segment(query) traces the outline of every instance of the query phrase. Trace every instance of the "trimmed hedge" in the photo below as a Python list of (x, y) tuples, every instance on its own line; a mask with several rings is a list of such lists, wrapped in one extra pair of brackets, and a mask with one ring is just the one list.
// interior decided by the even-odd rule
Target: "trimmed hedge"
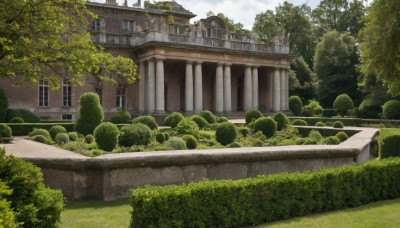
[(11, 127), (11, 128), (13, 132), (13, 136), (27, 136), (33, 129), (38, 128), (49, 130), (52, 127), (58, 125), (62, 126), (69, 132), (74, 130), (74, 123), (7, 123), (8, 126)]
[(267, 137), (268, 138), (270, 138), (274, 136), (277, 130), (277, 123), (275, 120), (270, 117), (261, 117), (256, 120), (254, 124), (254, 132), (256, 132), (261, 131), (263, 135)]
[(172, 128), (174, 128), (178, 125), (180, 121), (184, 119), (184, 117), (181, 113), (177, 112), (173, 112), (167, 116), (164, 120), (164, 125), (169, 126)]
[(117, 115), (111, 118), (111, 122), (115, 124), (128, 124), (130, 122), (131, 118), (131, 114), (125, 109), (118, 109), (117, 114)]
[(67, 131), (63, 126), (57, 125), (55, 126), (54, 126), (49, 129), (49, 133), (52, 139), (54, 140), (56, 136), (60, 133), (67, 133)]
[(104, 122), (97, 126), (94, 130), (93, 134), (95, 138), (95, 140), (100, 149), (104, 150), (105, 151), (111, 151), (117, 146), (118, 142), (118, 138), (120, 134), (120, 132), (116, 125), (112, 123), (106, 122)]
[(253, 119), (256, 120), (264, 116), (263, 115), (258, 109), (250, 109), (252, 110), (248, 110), (245, 114), (245, 121), (247, 125), (251, 123)]
[(204, 111), (201, 111), (198, 115), (202, 117), (207, 120), (208, 123), (212, 124), (216, 123), (217, 118), (212, 112), (207, 110), (202, 110)]
[(75, 131), (81, 134), (85, 135), (89, 134), (93, 134), (95, 128), (102, 123), (104, 119), (104, 115), (99, 96), (95, 93), (90, 92), (83, 94), (80, 98), (80, 104), (79, 115), (75, 125)]
[(145, 115), (147, 116), (140, 116), (132, 120), (132, 123), (135, 124), (141, 123), (146, 125), (151, 129), (153, 130), (158, 129), (158, 126), (156, 121), (154, 117), (149, 115)]
[(296, 116), (300, 115), (300, 114), (302, 110), (303, 105), (301, 100), (300, 97), (296, 96), (291, 96), (288, 101), (289, 103), (289, 108), (293, 113)]
[(7, 112), (7, 116), (6, 121), (9, 122), (15, 117), (19, 117), (23, 119), (25, 123), (39, 123), (41, 119), (30, 111), (25, 109), (8, 109)]
[(395, 157), (399, 157), (400, 155), (400, 149), (399, 151), (400, 145), (400, 129), (382, 129), (379, 134), (378, 138), (379, 152), (379, 158)]
[(375, 201), (400, 197), (400, 158), (390, 159), (370, 162), (359, 166), (354, 165), (333, 169), (326, 169), (316, 172), (294, 173), (285, 173), (240, 180), (203, 181), (199, 183), (176, 186), (149, 186), (132, 190), (130, 200), (133, 210), (131, 214), (131, 227), (238, 227), (251, 226), (277, 220), (317, 213), (353, 207)]
[(343, 117), (349, 112), (347, 111), (354, 109), (354, 105), (352, 99), (346, 94), (339, 94), (341, 95), (337, 96), (333, 104), (333, 108), (335, 109), (337, 113)]
[(142, 145), (147, 146), (151, 141), (152, 136), (152, 132), (150, 128), (146, 125), (141, 123), (136, 123), (138, 124), (134, 124), (126, 126), (125, 126), (121, 129), (121, 133), (119, 137), (119, 144), (122, 146), (126, 147), (130, 147), (134, 145)]
[(400, 101), (396, 100), (389, 100), (391, 101), (387, 101), (383, 106), (383, 117), (386, 119), (400, 119)]
[(224, 122), (217, 125), (216, 134), (215, 132), (216, 139), (218, 142), (225, 146), (234, 142), (236, 139), (238, 135), (238, 132), (236, 126), (232, 123), (228, 122)]

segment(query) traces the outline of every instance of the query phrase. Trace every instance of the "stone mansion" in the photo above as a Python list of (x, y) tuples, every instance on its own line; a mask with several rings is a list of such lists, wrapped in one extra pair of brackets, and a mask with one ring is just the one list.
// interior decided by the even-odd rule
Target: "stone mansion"
[(144, 7), (136, 6), (118, 5), (115, 0), (108, 0), (104, 3), (87, 2), (88, 9), (99, 16), (91, 22), (88, 30), (91, 34), (93, 42), (101, 45), (112, 54), (132, 58), (138, 66), (141, 79), (131, 85), (120, 82), (115, 85), (102, 82), (95, 78), (88, 78), (83, 87), (74, 86), (66, 79), (60, 81), (61, 87), (60, 91), (50, 91), (47, 81), (40, 80), (38, 85), (27, 88), (12, 87), (12, 79), (1, 78), (0, 85), (6, 92), (9, 102), (9, 109), (21, 108), (28, 109), (44, 119), (57, 120), (75, 120), (79, 111), (79, 97), (86, 92), (95, 92), (100, 96), (106, 119), (114, 116), (118, 109), (124, 108), (134, 115), (146, 114), (161, 115), (174, 111), (193, 113), (206, 109), (222, 115), (242, 115), (244, 111), (255, 108), (265, 113), (288, 110), (289, 73), (290, 58), (288, 41), (283, 37), (277, 37), (273, 42), (266, 44), (260, 43), (255, 35), (251, 34), (244, 35), (231, 33), (219, 17), (212, 16), (190, 25), (190, 19), (196, 16), (174, 1), (153, 3), (144, 2)]

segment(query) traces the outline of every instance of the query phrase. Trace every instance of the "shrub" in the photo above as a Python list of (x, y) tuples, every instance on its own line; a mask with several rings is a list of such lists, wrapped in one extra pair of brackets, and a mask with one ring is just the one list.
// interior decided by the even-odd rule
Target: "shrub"
[(11, 123), (24, 123), (24, 120), (22, 118), (18, 117), (15, 117), (11, 119)]
[(289, 99), (289, 108), (293, 113), (296, 116), (300, 115), (300, 114), (302, 110), (303, 105), (301, 100), (300, 97), (296, 96), (291, 96)]
[(181, 113), (177, 112), (173, 112), (167, 116), (164, 120), (164, 125), (169, 126), (172, 128), (175, 128), (182, 119), (184, 119), (184, 117)]
[(75, 125), (75, 131), (84, 135), (93, 134), (94, 130), (97, 126), (103, 122), (104, 116), (101, 104), (100, 103), (100, 99), (98, 95), (94, 93), (84, 93), (80, 98), (80, 105), (79, 116)]
[(323, 140), (323, 144), (330, 145), (335, 145), (340, 144), (340, 140), (335, 136), (330, 136), (328, 137)]
[(15, 213), (12, 211), (11, 206), (11, 202), (10, 202), (3, 198), (7, 197), (5, 196), (9, 196), (13, 193), (12, 192), (6, 184), (0, 180), (0, 227), (17, 227), (16, 223), (15, 222)]
[(263, 134), (264, 135), (269, 138), (274, 136), (276, 132), (277, 128), (277, 122), (275, 121), (270, 117), (262, 117), (258, 119), (257, 119), (254, 124), (254, 131), (256, 132), (261, 131)]
[(0, 142), (8, 142), (12, 141), (12, 129), (8, 126), (4, 124), (0, 124)]
[(131, 118), (131, 114), (125, 109), (118, 109), (117, 114), (117, 115), (111, 118), (111, 122), (115, 124), (126, 124), (130, 122)]
[(339, 121), (335, 121), (333, 124), (333, 127), (336, 128), (343, 128), (344, 126), (343, 122)]
[(380, 118), (380, 116), (382, 112), (382, 107), (384, 103), (384, 100), (376, 97), (374, 96), (368, 96), (367, 94), (367, 96), (361, 103), (358, 108), (358, 113), (357, 113), (359, 118), (371, 119), (375, 119)]
[(309, 132), (309, 137), (314, 139), (318, 142), (323, 138), (320, 132), (315, 130), (311, 130), (310, 134)]
[(318, 122), (314, 125), (320, 127), (325, 127), (326, 125), (322, 122)]
[(275, 120), (277, 124), (277, 130), (279, 130), (279, 131), (286, 127), (290, 122), (289, 121), (289, 120), (285, 114), (281, 112), (276, 113), (273, 117), (274, 121)]
[(344, 117), (347, 112), (352, 109), (354, 109), (354, 105), (352, 99), (346, 94), (342, 94), (338, 96), (337, 96), (333, 104), (333, 108), (335, 109), (337, 113), (343, 117)]
[(318, 143), (316, 139), (309, 137), (308, 137), (304, 139), (303, 145), (314, 145)]
[(183, 139), (176, 137), (171, 137), (165, 144), (167, 147), (173, 150), (182, 150), (186, 149), (186, 143)]
[(53, 190), (46, 188), (43, 182), (43, 176), (39, 168), (30, 163), (18, 158), (11, 156), (5, 156), (5, 150), (0, 147), (0, 180), (12, 189), (12, 194), (4, 196), (4, 199), (11, 202), (11, 207), (16, 214), (16, 223), (23, 224), (22, 227), (57, 227), (64, 205), (63, 196), (60, 190)]
[(95, 139), (93, 135), (91, 134), (89, 134), (85, 136), (85, 139), (84, 139), (86, 143), (90, 144), (96, 141), (95, 140)]
[(307, 105), (303, 107), (303, 110), (309, 110), (311, 114), (311, 116), (321, 116), (323, 111), (322, 107), (320, 106), (318, 102), (313, 100), (314, 101), (312, 101)]
[(197, 124), (200, 129), (208, 129), (210, 128), (210, 124), (202, 117), (198, 115), (195, 115), (191, 117), (191, 120), (195, 122)]
[(189, 149), (196, 149), (198, 143), (196, 138), (194, 136), (190, 135), (186, 135), (181, 138), (186, 142), (186, 148)]
[(241, 146), (239, 142), (234, 142), (232, 143), (227, 145), (227, 148), (240, 148)]
[(0, 86), (0, 123), (5, 123), (6, 121), (8, 105), (8, 100), (6, 95), (3, 89)]
[(383, 106), (383, 117), (386, 119), (400, 119), (400, 101), (396, 100), (389, 100), (391, 101), (387, 101)]
[(238, 131), (243, 137), (247, 137), (250, 133), (250, 129), (247, 127), (240, 127), (239, 126)]
[(233, 123), (227, 122), (223, 123), (221, 123), (217, 125), (216, 134), (216, 140), (221, 144), (225, 146), (235, 141), (238, 133), (236, 127)]
[(19, 117), (23, 119), (25, 121), (23, 122), (32, 123), (39, 123), (41, 119), (30, 111), (25, 109), (8, 109), (7, 112), (7, 122), (11, 122), (11, 120), (15, 117)]
[(61, 145), (65, 144), (69, 142), (69, 138), (67, 133), (59, 133), (55, 136), (54, 140), (57, 144)]
[(338, 141), (343, 142), (345, 141), (349, 138), (347, 134), (344, 132), (338, 132), (335, 136), (340, 140)]
[(217, 118), (217, 123), (219, 123), (228, 122), (229, 120), (227, 117), (223, 116)]
[(187, 135), (192, 135), (196, 138), (199, 138), (199, 128), (197, 124), (189, 118), (184, 118), (184, 119), (180, 121), (178, 125), (176, 127), (176, 132), (179, 134), (184, 135), (189, 134)]
[(248, 110), (245, 114), (245, 120), (246, 124), (250, 124), (253, 119), (256, 120), (264, 116), (263, 115), (258, 109), (250, 109), (252, 110)]
[(46, 129), (35, 129), (27, 135), (32, 138), (35, 136), (40, 135), (41, 135), (45, 137), (46, 139), (50, 140), (51, 138), (50, 134), (49, 133)]
[(305, 141), (305, 139), (303, 138), (299, 138), (295, 140), (295, 144), (298, 145), (303, 145)]
[(323, 109), (322, 114), (323, 117), (331, 117), (336, 116), (337, 112), (336, 114), (336, 110), (332, 109)]
[(305, 117), (312, 117), (313, 115), (313, 114), (312, 110), (308, 109), (303, 109), (300, 114), (300, 116)]
[(211, 112), (207, 110), (204, 110), (198, 114), (200, 116), (207, 120), (207, 121), (209, 124), (213, 124), (216, 123), (216, 116)]
[(36, 135), (32, 137), (32, 139), (33, 141), (45, 144), (49, 143), (48, 142), (48, 138), (44, 137), (46, 136), (40, 135)]
[(170, 134), (166, 132), (165, 134), (164, 132), (164, 136), (166, 141), (169, 140), (170, 136)]
[(136, 123), (138, 124), (127, 125), (129, 126), (124, 126), (121, 130), (121, 134), (119, 138), (119, 142), (120, 146), (129, 147), (133, 146), (134, 145), (142, 145), (146, 146), (150, 144), (152, 136), (152, 133), (150, 128), (146, 125), (141, 123)]
[(118, 142), (118, 137), (120, 133), (119, 130), (115, 124), (104, 122), (97, 126), (94, 130), (94, 135), (96, 143), (99, 147), (101, 149), (105, 151), (111, 151), (117, 146)]
[[(308, 136), (309, 132), (310, 134), (311, 129), (307, 128), (297, 128), (299, 132), (300, 135), (304, 137)], [(295, 119), (297, 120), (294, 120), (292, 124), (294, 125), (301, 126), (308, 126), (308, 124), (305, 120), (299, 119)]]
[(161, 144), (165, 141), (165, 137), (163, 133), (159, 132), (156, 134), (156, 141), (160, 143)]
[(283, 146), (296, 145), (294, 140), (290, 139), (283, 139), (282, 141), (278, 143), (279, 146)]
[(140, 116), (136, 118), (131, 122), (134, 124), (141, 123), (146, 125), (151, 129), (153, 130), (158, 129), (158, 126), (156, 122), (154, 117), (152, 116)]
[(77, 132), (70, 132), (69, 131), (68, 136), (71, 141), (77, 141), (79, 137)]
[(399, 157), (400, 155), (400, 149), (399, 151), (400, 145), (400, 130), (396, 129), (382, 129), (379, 134), (378, 139), (379, 152), (379, 156), (381, 159), (391, 157)]
[(54, 126), (49, 129), (49, 133), (52, 139), (54, 140), (57, 134), (62, 133), (67, 133), (67, 131), (63, 126), (57, 125), (55, 126)]

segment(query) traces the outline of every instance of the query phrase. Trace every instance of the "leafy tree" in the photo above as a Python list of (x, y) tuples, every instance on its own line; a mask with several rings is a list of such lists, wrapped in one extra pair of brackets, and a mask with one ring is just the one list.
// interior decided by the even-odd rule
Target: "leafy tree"
[(375, 0), (372, 4), (365, 19), (365, 27), (360, 32), (361, 72), (367, 75), (376, 75), (378, 79), (382, 81), (385, 87), (387, 87), (390, 94), (395, 95), (400, 95), (400, 50), (399, 46), (400, 42), (400, 19), (400, 5), (398, 1), (394, 0)]
[(265, 11), (267, 12), (261, 13), (256, 15), (255, 21), (253, 25), (253, 30), (259, 37), (260, 41), (264, 42), (268, 42), (272, 41), (273, 37), (277, 35), (282, 30), (278, 24), (278, 23), (275, 16), (274, 11), (270, 10)]
[(296, 75), (296, 77), (298, 81), (298, 86), (292, 89), (290, 94), (294, 94), (300, 97), (304, 103), (315, 98), (316, 96), (316, 76), (314, 72), (310, 69), (308, 65), (303, 58), (304, 57), (300, 57), (293, 60), (290, 65), (292, 70)]
[(207, 14), (207, 17), (214, 16), (216, 16), (218, 17), (223, 20), (226, 26), (231, 33), (243, 34), (247, 34), (251, 32), (250, 31), (246, 29), (244, 29), (244, 25), (241, 23), (235, 23), (234, 20), (228, 17), (222, 13), (219, 13), (216, 15), (211, 11), (210, 10)]
[(323, 107), (332, 107), (333, 102), (337, 96), (343, 93), (347, 94), (355, 100), (358, 101), (361, 95), (359, 90), (357, 90), (357, 79), (358, 75), (355, 66), (358, 62), (357, 50), (355, 44), (355, 39), (348, 33), (341, 34), (335, 31), (332, 31), (325, 34), (322, 39), (317, 45), (314, 60), (314, 68), (319, 80), (318, 88), (317, 89), (320, 102)]
[(119, 77), (125, 78), (128, 83), (133, 83), (138, 77), (135, 64), (131, 59), (120, 57), (114, 57), (110, 54), (104, 52), (101, 48), (94, 45), (91, 41), (90, 35), (87, 31), (88, 19), (95, 17), (87, 10), (85, 0), (75, 0), (71, 1), (61, 0), (1, 0), (0, 5), (0, 75), (8, 77), (20, 76), (17, 84), (35, 83), (40, 79), (48, 80), (51, 88), (56, 89), (60, 87), (60, 77), (71, 76), (73, 85), (81, 85), (87, 75), (93, 75), (103, 80), (115, 81)]

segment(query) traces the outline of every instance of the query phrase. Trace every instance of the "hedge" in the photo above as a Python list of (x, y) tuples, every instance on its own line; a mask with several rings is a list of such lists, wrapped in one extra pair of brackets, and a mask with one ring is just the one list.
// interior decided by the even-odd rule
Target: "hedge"
[(400, 158), (374, 161), (358, 166), (354, 165), (333, 169), (326, 169), (316, 172), (294, 173), (286, 173), (234, 181), (232, 180), (206, 181), (177, 186), (148, 186), (132, 190), (130, 200), (132, 208), (131, 227), (236, 227), (251, 226), (277, 220), (317, 213), (353, 207), (375, 201), (400, 197)]
[(400, 145), (400, 129), (382, 129), (379, 134), (378, 138), (379, 152), (379, 158), (396, 157), (400, 157), (400, 149), (399, 151)]
[(74, 123), (62, 123), (59, 122), (55, 123), (7, 123), (8, 126), (11, 127), (13, 134), (13, 136), (25, 136), (29, 134), (33, 129), (38, 128), (49, 130), (52, 127), (57, 125), (62, 126), (69, 132), (74, 130)]
[(306, 121), (310, 126), (314, 126), (317, 122), (325, 122), (323, 123), (330, 122), (341, 121), (346, 126), (361, 126), (365, 124), (382, 124), (386, 126), (387, 127), (400, 127), (400, 120), (395, 120), (375, 119), (368, 119), (354, 118), (350, 118), (330, 117), (332, 118), (324, 117), (288, 117), (291, 122), (295, 119), (302, 119)]

